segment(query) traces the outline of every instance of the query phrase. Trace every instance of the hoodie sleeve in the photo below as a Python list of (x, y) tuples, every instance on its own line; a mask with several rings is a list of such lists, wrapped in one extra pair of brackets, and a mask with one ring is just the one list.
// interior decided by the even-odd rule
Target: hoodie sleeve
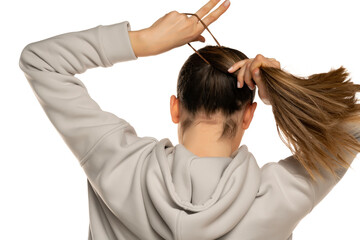
[[(337, 173), (340, 178), (336, 179), (332, 174), (322, 169), (320, 169), (325, 179), (318, 177), (316, 182), (312, 181), (310, 176), (302, 165), (292, 156), (276, 162), (266, 163), (262, 168), (262, 183), (257, 196), (264, 199), (262, 207), (262, 211), (265, 216), (264, 227), (265, 229), (271, 221), (271, 227), (280, 230), (285, 234), (284, 237), (290, 235), (297, 225), (306, 215), (310, 213), (317, 204), (323, 200), (326, 196), (341, 179), (345, 174), (348, 169), (343, 169)], [(348, 130), (360, 142), (360, 126), (353, 125)], [(356, 157), (356, 153), (348, 155), (344, 158), (351, 164)], [(274, 232), (274, 236), (278, 235), (278, 232)]]
[[(348, 169), (342, 168), (336, 172), (339, 177), (339, 179), (335, 179), (335, 178), (332, 174), (327, 171), (320, 169), (324, 177), (324, 179), (320, 179), (316, 182), (311, 181), (310, 177), (307, 177), (308, 180), (313, 189), (314, 195), (313, 208), (323, 199), (344, 176)], [(360, 126), (353, 124), (348, 124), (347, 127), (347, 131), (353, 135), (359, 142), (360, 140)], [(351, 154), (349, 153), (345, 156), (344, 157), (347, 162), (351, 165), (355, 158), (356, 158), (357, 152), (352, 152)]]
[(98, 67), (109, 67), (118, 62), (132, 60), (137, 58), (134, 54), (128, 34), (131, 25), (127, 21), (116, 24), (103, 26), (102, 25), (82, 31), (66, 33), (27, 45), (22, 52), (19, 63), (38, 100), (49, 119), (81, 164), (93, 147), (105, 136), (114, 130), (120, 128), (124, 129), (125, 134), (137, 135), (131, 126), (124, 120), (109, 112), (103, 111), (99, 106), (90, 96), (84, 84), (74, 75), (83, 73), (88, 69)]
[[(134, 233), (140, 234), (136, 227), (141, 226), (142, 232), (151, 232), (151, 227), (147, 221), (141, 185), (142, 166), (152, 152), (157, 142), (156, 138), (148, 137), (138, 137), (134, 129), (129, 123), (113, 114), (102, 110), (99, 106), (89, 95), (84, 83), (73, 75), (85, 72), (88, 69), (98, 67), (109, 67), (118, 62), (136, 59), (129, 38), (130, 25), (127, 21), (111, 25), (99, 26), (82, 31), (66, 33), (27, 45), (21, 55), (19, 64), (46, 114), (68, 146), (79, 161), (92, 187), (89, 197), (89, 209), (94, 226), (99, 229), (103, 226), (96, 222), (105, 223), (115, 215)], [(145, 239), (145, 235), (141, 235), (140, 239)], [(138, 214), (133, 214), (134, 208)], [(95, 189), (96, 196), (92, 194)], [(104, 209), (108, 207), (111, 211)]]

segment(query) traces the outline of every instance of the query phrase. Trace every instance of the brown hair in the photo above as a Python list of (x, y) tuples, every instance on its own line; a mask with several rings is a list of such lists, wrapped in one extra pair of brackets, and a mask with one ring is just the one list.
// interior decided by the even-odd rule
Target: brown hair
[(223, 124), (223, 131), (220, 138), (231, 138), (235, 136), (237, 129), (237, 120), (235, 120), (236, 112), (241, 111), (247, 103), (253, 102), (255, 94), (255, 90), (251, 90), (247, 87), (241, 88), (237, 88), (237, 82), (236, 73), (231, 74), (226, 70), (236, 62), (248, 58), (245, 54), (237, 50), (225, 47), (213, 46), (207, 46), (197, 51), (211, 64), (206, 63), (197, 53), (192, 54), (186, 61), (182, 67), (179, 74), (177, 86), (177, 95), (180, 101), (181, 111), (187, 113), (179, 115), (187, 117), (181, 120), (181, 129), (183, 134), (188, 127), (193, 125), (198, 115), (205, 115), (206, 118), (210, 119), (212, 114), (219, 112), (225, 117)]
[(315, 179), (314, 173), (322, 177), (318, 168), (321, 167), (332, 173), (335, 177), (339, 177), (334, 171), (350, 167), (345, 158), (347, 154), (355, 154), (351, 151), (360, 152), (360, 144), (351, 133), (347, 130), (347, 124), (356, 124), (360, 126), (360, 106), (357, 102), (356, 93), (360, 91), (360, 85), (352, 83), (348, 77), (348, 74), (344, 66), (326, 73), (314, 74), (306, 78), (298, 77), (279, 69), (264, 67), (260, 69), (260, 73), (268, 92), (274, 115), (276, 121), (277, 129), (282, 140), (293, 153), (295, 158), (300, 162), (310, 175), (313, 180)]
[[(349, 164), (345, 158), (346, 154), (354, 154), (360, 151), (360, 144), (347, 128), (348, 123), (360, 124), (360, 106), (357, 102), (356, 93), (360, 91), (360, 85), (351, 82), (344, 67), (324, 73), (315, 74), (306, 78), (295, 76), (280, 69), (269, 67), (260, 67), (260, 73), (265, 85), (272, 106), (278, 132), (281, 139), (293, 153), (296, 158), (314, 180), (316, 174), (322, 177), (319, 167), (323, 168), (337, 177), (336, 171), (342, 168), (348, 168)], [(203, 113), (210, 118), (211, 114), (220, 111), (225, 117), (223, 132), (221, 137), (232, 137), (236, 134), (237, 125), (232, 116), (247, 104), (253, 102), (255, 91), (249, 89), (246, 85), (242, 88), (237, 88), (237, 72), (230, 74), (226, 70), (236, 62), (248, 58), (245, 54), (237, 50), (225, 47), (213, 46), (207, 46), (197, 51), (211, 64), (207, 63), (195, 53), (190, 56), (184, 64), (179, 73), (177, 88), (177, 94), (180, 101), (181, 108), (186, 111), (186, 118), (182, 120), (182, 133), (194, 123), (197, 115)]]

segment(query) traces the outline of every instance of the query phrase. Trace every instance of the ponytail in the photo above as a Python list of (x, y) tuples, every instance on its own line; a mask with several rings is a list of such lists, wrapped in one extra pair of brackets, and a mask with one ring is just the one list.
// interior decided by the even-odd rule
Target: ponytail
[(347, 153), (360, 152), (360, 143), (356, 139), (346, 128), (346, 124), (352, 122), (360, 125), (360, 104), (357, 104), (356, 93), (360, 91), (360, 85), (351, 82), (345, 68), (341, 67), (326, 73), (315, 74), (305, 78), (298, 77), (279, 69), (268, 67), (261, 67), (260, 72), (269, 96), (273, 111), (279, 136), (310, 175), (312, 180), (315, 180), (315, 175), (319, 175), (322, 179), (323, 177), (318, 167), (323, 168), (329, 172), (335, 177), (339, 178), (335, 171), (341, 168), (348, 168), (350, 166), (345, 157)]

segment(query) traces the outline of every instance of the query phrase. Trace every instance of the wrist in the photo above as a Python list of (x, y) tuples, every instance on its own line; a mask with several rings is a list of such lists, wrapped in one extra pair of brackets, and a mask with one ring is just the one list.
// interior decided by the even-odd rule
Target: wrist
[(138, 57), (142, 57), (143, 53), (142, 47), (143, 43), (142, 44), (141, 30), (139, 31), (128, 31), (129, 37), (133, 51), (137, 58)]
[(154, 55), (157, 54), (156, 49), (150, 45), (151, 41), (148, 35), (149, 35), (148, 30), (146, 29), (141, 29), (143, 30), (133, 31), (129, 31), (129, 36), (130, 40), (134, 53), (137, 57), (141, 57)]

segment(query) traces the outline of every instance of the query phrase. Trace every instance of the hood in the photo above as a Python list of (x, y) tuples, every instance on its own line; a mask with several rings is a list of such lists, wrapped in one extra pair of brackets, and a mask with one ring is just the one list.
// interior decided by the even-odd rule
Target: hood
[(152, 159), (157, 161), (157, 167), (153, 166), (153, 170), (148, 172), (147, 181), (149, 195), (157, 211), (175, 236), (174, 239), (215, 239), (224, 235), (236, 226), (241, 220), (254, 201), (259, 189), (261, 177), (260, 169), (255, 159), (244, 144), (229, 157), (198, 157), (188, 150), (181, 143), (174, 147), (168, 139), (162, 139), (156, 147)]

